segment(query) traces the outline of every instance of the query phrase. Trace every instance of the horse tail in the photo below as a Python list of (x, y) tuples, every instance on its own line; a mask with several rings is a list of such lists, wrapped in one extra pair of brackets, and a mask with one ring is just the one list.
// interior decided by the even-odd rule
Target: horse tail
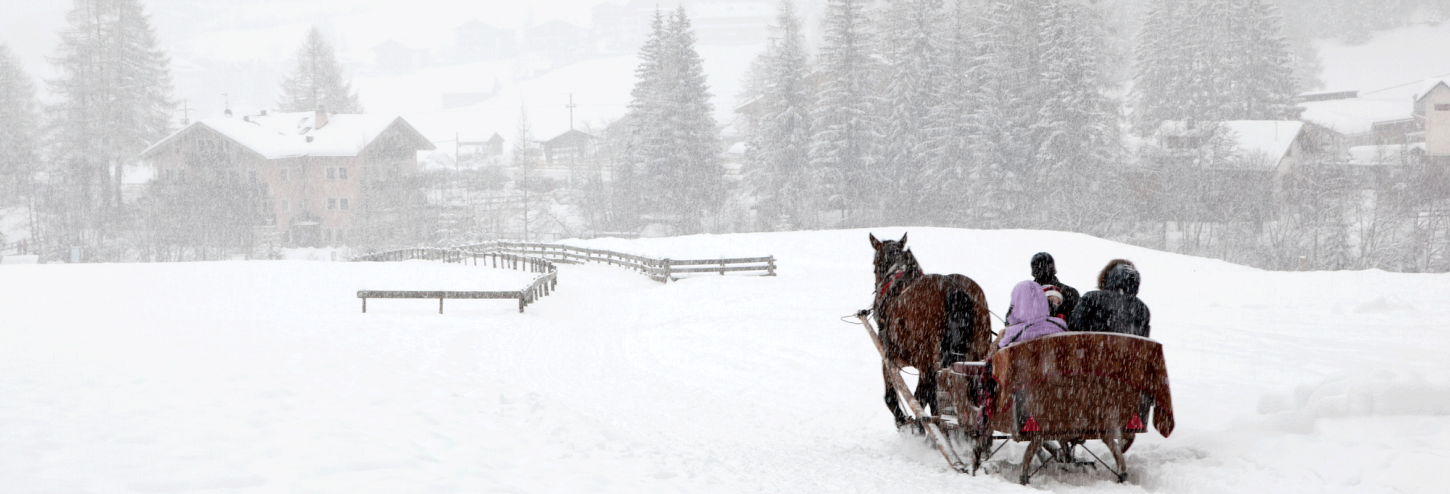
[(945, 333), (943, 337), (941, 359), (943, 368), (948, 366), (953, 362), (966, 361), (971, 358), (971, 343), (974, 339), (974, 329), (973, 324), (977, 311), (976, 302), (964, 288), (957, 284), (950, 284), (945, 299)]

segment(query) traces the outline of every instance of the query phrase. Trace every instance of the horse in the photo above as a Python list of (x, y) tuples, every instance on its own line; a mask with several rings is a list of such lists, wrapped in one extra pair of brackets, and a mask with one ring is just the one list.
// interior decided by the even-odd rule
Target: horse
[(899, 429), (908, 423), (896, 393), (890, 383), (891, 362), (917, 369), (920, 375), (914, 397), (924, 407), (930, 407), (933, 415), (939, 414), (936, 393), (937, 371), (955, 361), (982, 361), (987, 357), (992, 341), (990, 314), (984, 292), (976, 282), (961, 274), (925, 274), (911, 250), (904, 248), (908, 237), (904, 234), (900, 241), (880, 241), (869, 235), (875, 254), (873, 261), (876, 283), (873, 309), (887, 361), (883, 363), (883, 377), (886, 381), (885, 401)]

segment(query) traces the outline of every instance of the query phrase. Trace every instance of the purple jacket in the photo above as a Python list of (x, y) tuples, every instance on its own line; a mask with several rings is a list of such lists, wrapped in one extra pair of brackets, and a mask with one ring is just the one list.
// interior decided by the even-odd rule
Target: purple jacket
[(1008, 325), (998, 346), (1004, 348), (1012, 344), (1055, 333), (1066, 331), (1066, 325), (1061, 319), (1049, 316), (1049, 304), (1041, 286), (1032, 280), (1019, 282), (1013, 289), (1011, 298), (1012, 310), (1007, 321)]

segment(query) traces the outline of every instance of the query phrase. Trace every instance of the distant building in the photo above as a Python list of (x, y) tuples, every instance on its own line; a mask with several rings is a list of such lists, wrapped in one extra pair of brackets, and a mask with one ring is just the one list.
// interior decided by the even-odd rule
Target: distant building
[(517, 40), (514, 30), (499, 28), (475, 19), (467, 22), (453, 29), (455, 48), (455, 61), (468, 62), (506, 58), (514, 56), (517, 52)]
[(572, 165), (591, 153), (594, 137), (587, 133), (572, 129), (542, 143), (546, 163), (550, 165)]
[(589, 31), (576, 25), (555, 19), (528, 29), (525, 36), (527, 49), (532, 52), (542, 55), (556, 62), (571, 62), (593, 53), (593, 44), (590, 39)]
[[(271, 225), (287, 245), (302, 246), (353, 244), (363, 230), (390, 230), (388, 219), (372, 200), (379, 198), (364, 186), (388, 178), (417, 173), (417, 151), (435, 149), (434, 145), (400, 117), (370, 114), (329, 114), (319, 111), (199, 120), (143, 150), (140, 157), (153, 163), (159, 181), (206, 180), (244, 182), (261, 186), (269, 202)], [(385, 231), (372, 236), (387, 236)]]
[(414, 72), (425, 67), (428, 61), (428, 51), (424, 49), (415, 49), (393, 40), (389, 40), (378, 45), (373, 48), (376, 65), (380, 71), (397, 74), (405, 74)]

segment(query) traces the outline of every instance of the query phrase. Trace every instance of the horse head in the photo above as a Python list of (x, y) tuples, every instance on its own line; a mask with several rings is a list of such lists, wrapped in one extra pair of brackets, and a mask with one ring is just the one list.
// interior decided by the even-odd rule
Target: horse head
[(889, 273), (909, 255), (905, 247), (907, 237), (905, 233), (899, 241), (893, 240), (880, 241), (872, 234), (868, 234), (872, 246), (875, 251), (873, 262), (876, 286), (880, 286), (885, 280)]

